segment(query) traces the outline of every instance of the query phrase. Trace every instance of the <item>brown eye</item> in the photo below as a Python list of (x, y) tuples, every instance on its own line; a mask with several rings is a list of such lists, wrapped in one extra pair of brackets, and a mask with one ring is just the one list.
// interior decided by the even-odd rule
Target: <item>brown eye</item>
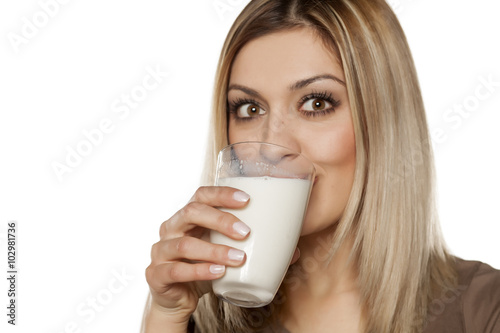
[(306, 100), (302, 106), (301, 110), (304, 112), (309, 113), (318, 113), (325, 112), (329, 110), (332, 110), (335, 105), (334, 105), (323, 98), (314, 98), (314, 97)]
[(320, 99), (316, 99), (312, 101), (312, 106), (314, 110), (319, 111), (324, 109), (326, 104), (324, 100)]
[(259, 114), (260, 112), (260, 107), (254, 104), (250, 104), (247, 108), (247, 111), (250, 116), (255, 116)]
[(242, 105), (238, 108), (237, 113), (238, 117), (241, 118), (245, 118), (256, 117), (265, 113), (266, 112), (257, 105), (253, 103), (248, 103), (243, 105)]

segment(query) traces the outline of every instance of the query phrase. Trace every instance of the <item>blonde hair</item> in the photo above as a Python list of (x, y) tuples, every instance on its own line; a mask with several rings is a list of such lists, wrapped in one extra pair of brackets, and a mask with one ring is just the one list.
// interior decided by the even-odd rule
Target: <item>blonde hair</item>
[[(347, 237), (355, 241), (351, 255), (359, 271), (358, 282), (361, 292), (363, 308), (366, 314), (365, 332), (419, 332), (423, 330), (431, 301), (439, 296), (441, 291), (457, 283), (453, 259), (446, 251), (440, 232), (434, 205), (434, 174), (432, 153), (424, 108), (416, 73), (407, 42), (398, 20), (384, 0), (254, 0), (242, 11), (229, 32), (221, 53), (216, 74), (210, 139), (208, 149), (205, 183), (211, 184), (217, 152), (227, 144), (226, 93), (232, 64), (239, 50), (249, 41), (264, 35), (288, 29), (307, 27), (312, 28), (337, 57), (342, 64), (346, 80), (356, 140), (356, 164), (354, 184), (342, 218), (338, 223), (332, 249), (336, 251)], [(194, 317), (202, 332), (246, 332), (257, 331), (274, 320), (282, 301), (279, 296), (273, 304), (260, 310), (239, 308), (221, 301), (210, 293), (201, 298)]]

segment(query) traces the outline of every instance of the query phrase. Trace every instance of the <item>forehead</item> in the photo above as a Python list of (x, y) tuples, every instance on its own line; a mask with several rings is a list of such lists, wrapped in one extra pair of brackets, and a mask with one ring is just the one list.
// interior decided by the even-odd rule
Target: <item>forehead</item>
[(343, 70), (337, 58), (330, 48), (326, 47), (321, 39), (311, 28), (300, 28), (273, 33), (253, 40), (243, 46), (233, 62), (230, 79), (230, 84), (260, 85), (264, 83), (268, 85), (281, 85), (293, 82), (297, 80), (320, 74), (333, 74), (340, 79), (345, 81)]

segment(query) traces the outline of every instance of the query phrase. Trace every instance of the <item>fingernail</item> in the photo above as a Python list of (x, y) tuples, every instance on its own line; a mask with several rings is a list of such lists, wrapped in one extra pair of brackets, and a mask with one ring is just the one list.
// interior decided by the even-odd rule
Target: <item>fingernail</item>
[(233, 197), (233, 199), (239, 202), (246, 202), (250, 199), (249, 195), (244, 192), (240, 191), (236, 191), (238, 192), (234, 192)]
[(209, 269), (212, 274), (218, 275), (225, 272), (225, 266), (223, 265), (217, 265), (213, 264), (215, 265), (211, 265)]
[(230, 260), (237, 261), (241, 261), (244, 259), (245, 253), (242, 251), (234, 249), (230, 249), (228, 252), (228, 257)]
[(233, 223), (233, 229), (239, 234), (243, 236), (245, 236), (250, 232), (250, 228), (247, 225), (240, 221)]

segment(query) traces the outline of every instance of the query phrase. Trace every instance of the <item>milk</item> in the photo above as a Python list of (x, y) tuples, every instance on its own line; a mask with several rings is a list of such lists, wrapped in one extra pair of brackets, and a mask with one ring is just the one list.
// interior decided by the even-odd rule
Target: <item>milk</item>
[(236, 177), (219, 179), (217, 185), (237, 188), (249, 194), (251, 199), (246, 207), (242, 209), (220, 209), (231, 213), (251, 228), (249, 237), (242, 241), (233, 240), (215, 231), (211, 232), (211, 243), (224, 244), (245, 251), (247, 258), (245, 264), (240, 267), (227, 267), (225, 275), (221, 278), (213, 281), (213, 289), (216, 294), (234, 304), (246, 307), (253, 307), (262, 306), (271, 302), (283, 279), (291, 260), (299, 238), (310, 192), (311, 184), (310, 180), (264, 177)]

